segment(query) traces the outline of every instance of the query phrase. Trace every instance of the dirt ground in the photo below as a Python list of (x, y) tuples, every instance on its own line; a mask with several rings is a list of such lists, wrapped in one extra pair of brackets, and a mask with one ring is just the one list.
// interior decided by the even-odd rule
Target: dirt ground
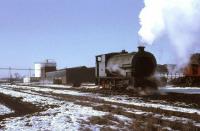
[[(28, 119), (34, 116), (40, 116), (44, 112), (50, 109), (54, 110), (58, 110), (63, 105), (58, 103), (54, 104), (47, 103), (54, 100), (64, 102), (73, 103), (73, 105), (82, 107), (77, 111), (81, 112), (81, 108), (86, 108), (92, 112), (101, 112), (103, 115), (88, 115), (88, 117), (78, 117), (76, 122), (79, 130), (94, 130), (98, 129), (103, 131), (114, 130), (142, 130), (146, 131), (165, 130), (183, 130), (187, 131), (192, 130), (200, 130), (200, 115), (196, 112), (186, 112), (191, 110), (191, 111), (195, 110), (199, 111), (199, 95), (184, 95), (173, 93), (162, 95), (152, 95), (140, 96), (129, 93), (124, 92), (112, 91), (108, 91), (97, 89), (64, 88), (52, 87), (37, 87), (15, 86), (3, 86), (0, 95), (0, 102), (16, 112), (2, 116), (0, 116), (2, 129), (9, 129), (7, 122), (11, 121), (19, 116), (22, 119)], [(124, 103), (123, 101), (124, 97), (128, 101), (136, 100), (139, 103), (146, 103), (154, 105), (160, 105), (165, 106), (166, 104), (166, 109), (152, 106), (153, 107), (142, 106), (139, 104)], [(24, 129), (34, 127), (33, 122), (31, 124), (24, 122)], [(31, 101), (32, 96), (45, 98), (45, 100), (42, 99)], [(168, 110), (168, 105), (175, 107), (176, 110)], [(14, 96), (15, 93), (23, 94), (24, 95)], [(184, 109), (183, 111), (179, 111), (178, 108)], [(67, 109), (66, 112), (70, 113), (70, 109)], [(115, 98), (117, 99), (111, 101), (108, 99), (113, 99)], [(13, 128), (18, 128), (16, 124)], [(42, 126), (38, 128), (43, 130)], [(47, 127), (43, 128), (46, 129), (50, 129)], [(123, 97), (117, 97), (122, 95)], [(31, 95), (30, 97), (25, 97)], [(71, 115), (76, 115), (76, 113)], [(47, 114), (50, 116), (52, 114)], [(54, 114), (55, 118), (57, 116)], [(45, 102), (46, 99), (48, 102)], [(84, 116), (84, 112), (82, 115)]]

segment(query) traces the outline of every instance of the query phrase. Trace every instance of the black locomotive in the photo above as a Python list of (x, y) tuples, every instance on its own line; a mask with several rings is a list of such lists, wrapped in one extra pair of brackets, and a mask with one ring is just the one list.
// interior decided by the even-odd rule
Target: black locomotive
[(156, 85), (153, 79), (154, 72), (155, 72), (157, 64), (156, 60), (153, 54), (144, 50), (146, 48), (142, 46), (138, 46), (138, 52), (133, 52), (129, 53), (125, 51), (113, 53), (105, 54), (96, 56), (96, 84), (101, 85), (105, 88), (122, 88), (130, 86), (132, 86), (136, 88), (139, 87), (145, 88), (148, 87), (152, 88), (156, 88)]

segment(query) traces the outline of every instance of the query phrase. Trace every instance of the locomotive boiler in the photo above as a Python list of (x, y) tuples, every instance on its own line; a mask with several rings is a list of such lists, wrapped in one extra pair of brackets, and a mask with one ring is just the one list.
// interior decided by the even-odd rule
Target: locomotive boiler
[(133, 52), (129, 53), (124, 50), (121, 52), (112, 53), (100, 55), (96, 56), (96, 70), (95, 68), (96, 76), (96, 84), (101, 85), (106, 88), (120, 88), (128, 87), (130, 84), (134, 87), (140, 87), (144, 88), (148, 87), (152, 87), (156, 88), (156, 85), (150, 80), (154, 73), (157, 65), (156, 59), (152, 53), (145, 51), (145, 47), (141, 46), (138, 47), (138, 52)]

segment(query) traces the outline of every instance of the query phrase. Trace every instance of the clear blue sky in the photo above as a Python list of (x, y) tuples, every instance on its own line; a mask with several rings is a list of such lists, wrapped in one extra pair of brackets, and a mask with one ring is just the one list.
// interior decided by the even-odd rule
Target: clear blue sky
[[(119, 51), (125, 49), (129, 51), (133, 51), (137, 50), (138, 37), (137, 33), (140, 27), (138, 16), (140, 11), (144, 5), (142, 0), (2, 0), (0, 3), (0, 44), (1, 50), (0, 61), (1, 59), (0, 67), (9, 67), (7, 66), (26, 68), (33, 67), (34, 62), (41, 61), (48, 58), (56, 60), (59, 68), (84, 65), (89, 66), (95, 66), (95, 55), (116, 51)], [(157, 44), (146, 49), (156, 54), (159, 63), (170, 62), (170, 56), (167, 56), (160, 52), (166, 51), (168, 53), (166, 46), (161, 46)]]

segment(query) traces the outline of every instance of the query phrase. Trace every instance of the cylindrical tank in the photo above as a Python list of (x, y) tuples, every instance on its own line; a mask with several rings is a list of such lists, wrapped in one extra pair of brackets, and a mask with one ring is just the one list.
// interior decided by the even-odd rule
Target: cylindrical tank
[(154, 74), (157, 64), (156, 60), (153, 54), (149, 52), (147, 52), (143, 49), (146, 47), (141, 46), (137, 48), (139, 49), (138, 51), (133, 58), (132, 63), (132, 76), (138, 78), (142, 78), (149, 77)]

